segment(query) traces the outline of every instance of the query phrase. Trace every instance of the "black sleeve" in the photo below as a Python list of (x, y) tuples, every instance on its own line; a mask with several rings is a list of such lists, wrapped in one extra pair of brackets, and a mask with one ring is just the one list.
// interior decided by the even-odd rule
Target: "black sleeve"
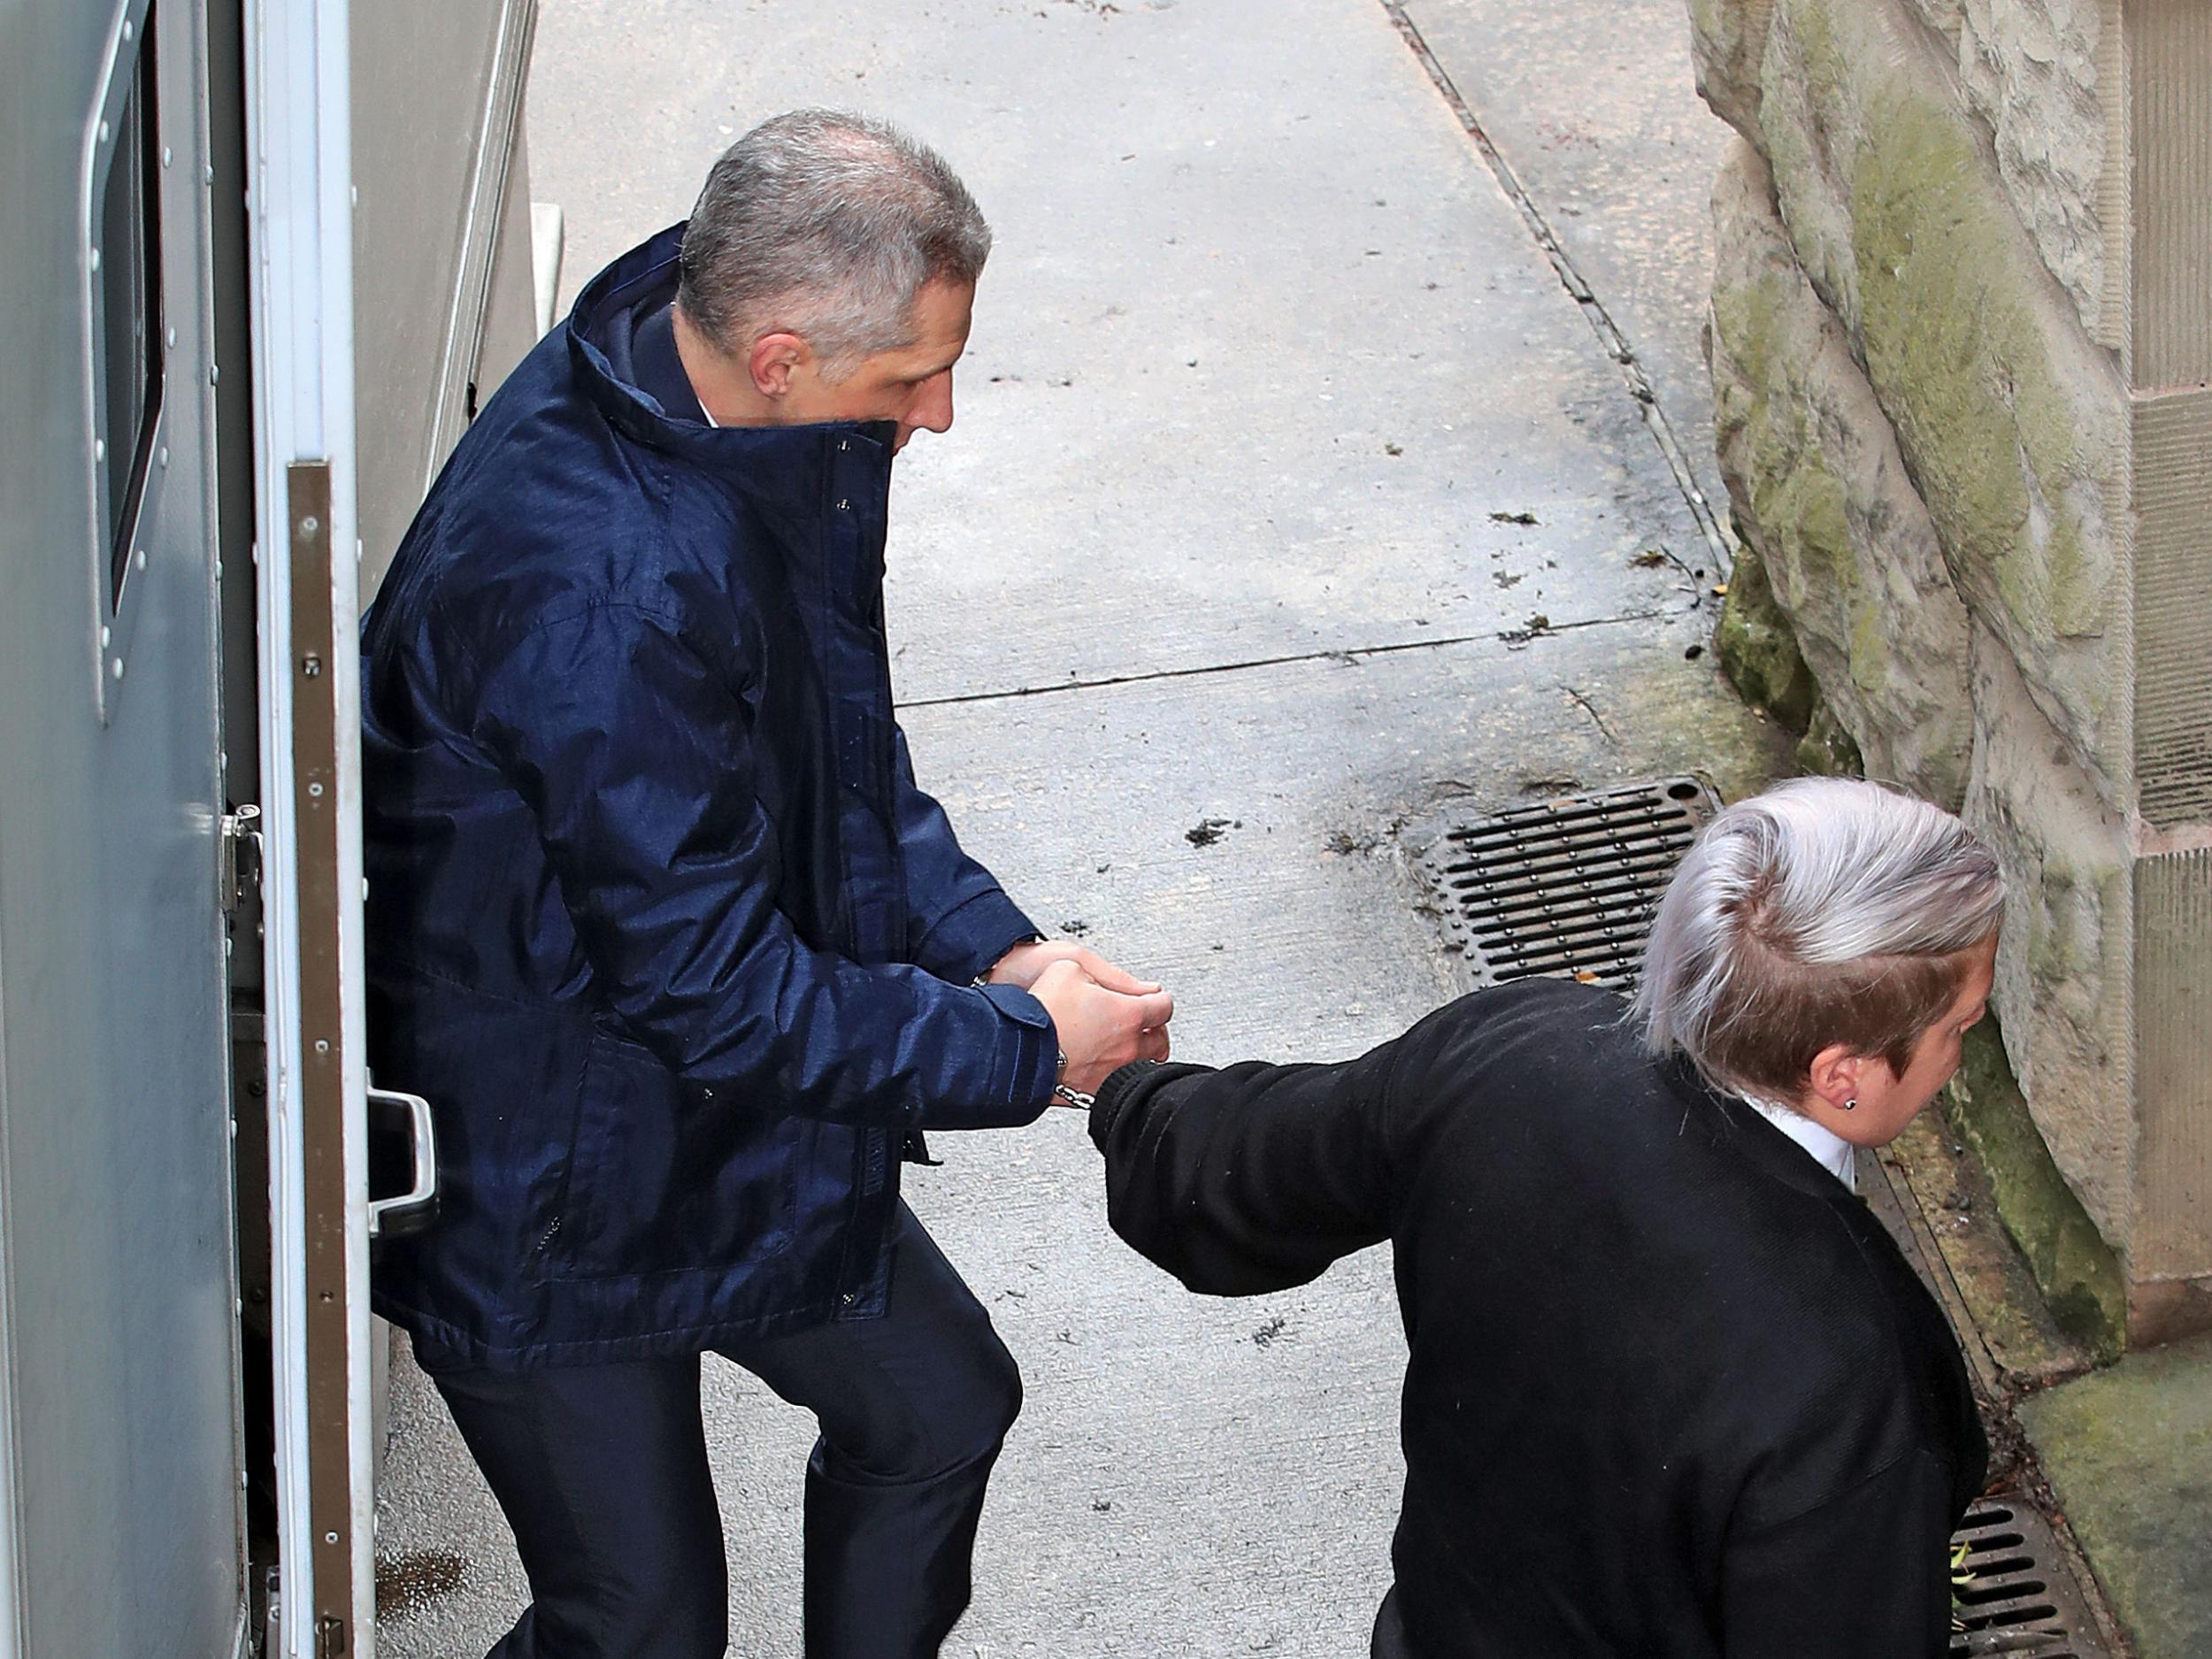
[(1908, 1454), (1828, 1502), (1781, 1522), (1732, 1528), (1723, 1566), (1723, 1651), (1728, 1659), (1942, 1659), (1948, 1648), (1951, 1610), (1948, 1552), (1953, 1493), (1950, 1469), (1939, 1459), (1922, 1451)]
[(1091, 1135), (1105, 1157), (1110, 1223), (1125, 1241), (1196, 1291), (1221, 1294), (1252, 1294), (1306, 1283), (1339, 1258), (1388, 1237), (1390, 1202), (1386, 1117), (1393, 1044), (1338, 1064), (1271, 1065), (1251, 1062), (1223, 1070), (1141, 1063), (1114, 1072), (1100, 1093), (1091, 1116)]

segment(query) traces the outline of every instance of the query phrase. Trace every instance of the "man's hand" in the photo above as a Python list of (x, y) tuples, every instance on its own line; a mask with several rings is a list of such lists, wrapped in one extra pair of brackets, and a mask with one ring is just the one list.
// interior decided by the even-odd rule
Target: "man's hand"
[(1015, 945), (1000, 958), (987, 976), (989, 983), (1008, 984), (1033, 991), (1042, 972), (1057, 962), (1072, 963), (1090, 980), (1107, 990), (1131, 995), (1144, 995), (1161, 991), (1159, 983), (1137, 979), (1091, 949), (1066, 941), (1040, 941)]
[[(1173, 1014), (1173, 997), (1156, 986), (1134, 993), (1122, 993), (1094, 980), (1074, 957), (1065, 956), (1043, 968), (1028, 988), (1053, 1018), (1058, 1046), (1068, 1060), (1060, 1082), (1079, 1093), (1093, 1093), (1114, 1070), (1136, 1059), (1167, 1059), (1170, 1048), (1166, 1027)], [(1113, 970), (1124, 983), (1141, 984)]]

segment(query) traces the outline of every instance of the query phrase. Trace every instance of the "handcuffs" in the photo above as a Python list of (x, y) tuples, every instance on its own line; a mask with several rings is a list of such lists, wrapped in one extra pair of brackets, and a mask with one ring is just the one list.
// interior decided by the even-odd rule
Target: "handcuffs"
[(1087, 1111), (1090, 1110), (1095, 1104), (1095, 1094), (1076, 1090), (1063, 1080), (1068, 1062), (1065, 1053), (1058, 1050), (1057, 1068), (1053, 1093), (1054, 1097), (1070, 1106)]

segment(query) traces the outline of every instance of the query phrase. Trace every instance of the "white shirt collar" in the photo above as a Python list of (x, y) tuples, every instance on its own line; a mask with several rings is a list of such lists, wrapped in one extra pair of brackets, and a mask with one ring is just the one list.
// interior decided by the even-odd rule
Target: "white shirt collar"
[(1809, 1118), (1801, 1111), (1780, 1103), (1747, 1095), (1744, 1100), (1850, 1189), (1855, 1190), (1855, 1147)]

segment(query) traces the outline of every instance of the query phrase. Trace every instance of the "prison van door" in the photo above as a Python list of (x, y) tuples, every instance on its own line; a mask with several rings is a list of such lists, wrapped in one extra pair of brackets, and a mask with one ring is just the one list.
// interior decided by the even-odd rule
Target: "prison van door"
[[(268, 1124), (279, 1578), (273, 1601), (271, 1652), (286, 1659), (360, 1659), (374, 1651), (368, 1239), (379, 1218), (369, 1193), (362, 976), (357, 552), (355, 465), (349, 4), (342, 0), (247, 0), (245, 36), (249, 250), (254, 388)], [(426, 1188), (433, 1170), (426, 1110), (418, 1107), (417, 1186)]]
[(0, 1655), (230, 1655), (244, 1634), (242, 1484), (227, 1050), (216, 630), (204, 35), (191, 0), (78, 0), (0, 7), (0, 290), (11, 314), (0, 334)]

